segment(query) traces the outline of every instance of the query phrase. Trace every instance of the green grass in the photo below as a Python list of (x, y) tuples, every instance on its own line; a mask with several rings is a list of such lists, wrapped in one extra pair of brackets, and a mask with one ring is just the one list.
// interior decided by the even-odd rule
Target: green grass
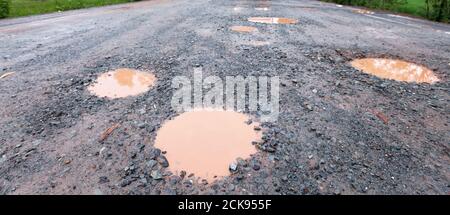
[(426, 15), (426, 5), (425, 0), (407, 0), (407, 3), (403, 5), (399, 5), (391, 9), (397, 12), (405, 13), (410, 14), (417, 16), (425, 17)]
[(8, 17), (14, 17), (31, 15), (47, 13), (76, 9), (107, 5), (114, 4), (129, 2), (135, 1), (133, 0), (10, 0), (10, 8), (9, 12)]

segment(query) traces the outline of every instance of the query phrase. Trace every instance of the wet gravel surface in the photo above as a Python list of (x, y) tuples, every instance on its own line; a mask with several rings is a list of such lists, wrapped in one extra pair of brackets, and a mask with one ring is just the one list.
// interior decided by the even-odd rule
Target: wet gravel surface
[[(450, 26), (426, 21), (378, 14), (369, 15), (353, 13), (352, 8), (312, 1), (211, 1), (166, 0), (142, 2), (0, 21), (0, 74), (15, 72), (0, 81), (0, 194), (304, 194), (450, 194), (449, 117)], [(236, 171), (228, 177), (209, 183), (197, 179), (190, 173), (173, 174), (163, 152), (153, 147), (156, 132), (164, 121), (178, 116), (169, 103), (172, 96), (171, 79), (177, 75), (191, 76), (196, 66), (202, 66), (204, 75), (280, 76), (280, 116), (276, 122), (263, 123), (264, 141), (258, 145), (258, 153), (247, 159), (237, 161)], [(158, 80), (153, 89), (139, 96), (111, 100), (90, 95), (86, 88), (101, 73), (123, 67), (153, 71)], [(360, 72), (349, 66), (349, 60), (363, 57), (382, 57), (406, 60), (431, 68), (441, 81), (433, 85), (406, 83), (380, 79)], [(280, 25), (247, 22), (247, 18), (256, 16), (297, 18), (298, 24)], [(258, 27), (257, 33), (232, 32), (229, 28), (235, 25)], [(101, 135), (110, 127), (116, 128), (105, 139)], [(265, 45), (255, 47), (255, 41), (263, 41)], [(254, 7), (269, 7), (266, 12)]]

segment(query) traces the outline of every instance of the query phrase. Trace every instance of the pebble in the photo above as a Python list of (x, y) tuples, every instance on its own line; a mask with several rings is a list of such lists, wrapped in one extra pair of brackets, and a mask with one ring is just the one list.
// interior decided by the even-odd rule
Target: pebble
[(158, 162), (157, 161), (152, 159), (152, 160), (147, 161), (147, 166), (151, 168), (153, 168)]
[(121, 182), (119, 185), (121, 187), (125, 187), (131, 184), (133, 182), (130, 180), (125, 179), (122, 181)]
[(158, 162), (162, 167), (167, 168), (169, 165), (169, 163), (166, 157), (164, 156), (159, 156), (157, 159)]
[(185, 173), (187, 172), (183, 170), (181, 171), (180, 172), (180, 177), (183, 178), (185, 177), (187, 173)]
[(7, 159), (6, 155), (3, 155), (0, 159), (0, 164), (1, 164), (7, 160)]
[(229, 166), (229, 170), (232, 172), (236, 172), (238, 167), (236, 163), (231, 163)]
[(155, 170), (153, 171), (152, 171), (150, 175), (154, 180), (158, 180), (162, 179), (162, 174), (159, 172), (161, 171)]

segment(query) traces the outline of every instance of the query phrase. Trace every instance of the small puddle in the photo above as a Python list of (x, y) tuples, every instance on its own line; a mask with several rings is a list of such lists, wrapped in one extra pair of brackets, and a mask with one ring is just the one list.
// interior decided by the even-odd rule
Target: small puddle
[(236, 32), (249, 33), (258, 31), (258, 29), (254, 27), (248, 26), (233, 26), (229, 28), (231, 29), (231, 30)]
[(267, 7), (258, 7), (256, 8), (255, 9), (255, 10), (260, 11), (267, 11), (271, 10)]
[(152, 73), (143, 72), (131, 69), (123, 68), (102, 74), (98, 77), (95, 83), (91, 84), (87, 89), (93, 94), (100, 97), (116, 98), (120, 98), (137, 95), (147, 91), (155, 84), (156, 78)]
[(195, 176), (212, 182), (216, 177), (226, 176), (230, 174), (229, 167), (231, 163), (235, 162), (237, 158), (247, 158), (252, 154), (256, 153), (256, 149), (252, 142), (261, 140), (261, 130), (256, 131), (254, 126), (259, 126), (258, 123), (247, 124), (250, 118), (246, 115), (241, 113), (230, 111), (200, 109), (183, 113), (171, 120), (164, 123), (157, 133), (154, 146), (166, 152), (166, 156), (170, 164), (169, 168), (177, 173), (185, 170), (188, 174), (193, 172)]
[(294, 24), (298, 22), (296, 21), (298, 20), (289, 18), (271, 17), (251, 17), (247, 19), (249, 20), (248, 21), (257, 23), (274, 24)]
[(353, 10), (354, 13), (365, 14), (374, 14), (374, 12), (367, 10), (361, 9), (357, 9), (359, 10)]
[(440, 80), (432, 71), (425, 67), (404, 61), (400, 60), (387, 59), (379, 58), (364, 58), (362, 59), (357, 59), (352, 61), (351, 64), (354, 68), (361, 70), (366, 73), (374, 75), (381, 78), (394, 80), (401, 81), (423, 83), (434, 83)]

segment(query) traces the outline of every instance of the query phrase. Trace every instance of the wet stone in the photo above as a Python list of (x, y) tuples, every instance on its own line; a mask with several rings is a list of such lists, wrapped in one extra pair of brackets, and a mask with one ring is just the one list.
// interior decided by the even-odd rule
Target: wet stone
[(230, 171), (235, 172), (236, 172), (238, 167), (236, 163), (231, 163), (229, 166)]
[(147, 161), (147, 166), (151, 168), (153, 168), (157, 163), (157, 161), (155, 160), (151, 160)]
[(159, 156), (157, 159), (158, 163), (163, 167), (165, 168), (169, 166), (169, 163), (166, 157), (164, 156)]
[(162, 176), (161, 172), (157, 170), (153, 170), (150, 175), (154, 180), (158, 180), (162, 179), (163, 176)]

